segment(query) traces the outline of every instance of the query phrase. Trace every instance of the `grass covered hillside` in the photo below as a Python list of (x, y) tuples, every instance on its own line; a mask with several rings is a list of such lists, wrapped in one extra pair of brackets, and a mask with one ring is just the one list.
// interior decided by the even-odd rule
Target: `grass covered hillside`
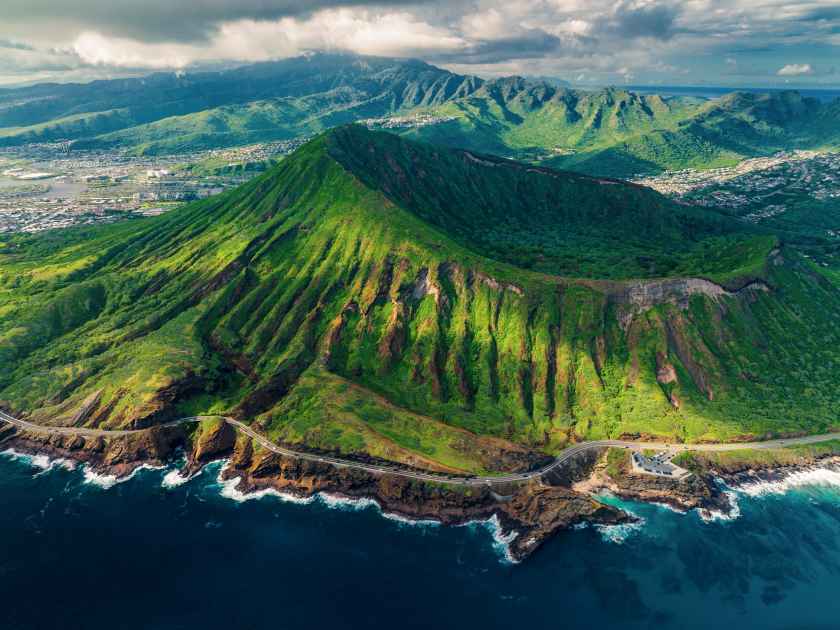
[[(194, 413), (226, 413), (242, 418), (278, 442), (353, 456), (372, 456), (437, 470), (478, 472), (523, 469), (577, 439), (642, 434), (689, 440), (711, 440), (824, 429), (837, 424), (840, 290), (813, 267), (766, 236), (739, 231), (715, 214), (673, 205), (651, 191), (418, 144), (353, 126), (317, 137), (274, 168), (237, 189), (151, 219), (33, 236), (4, 236), (0, 250), (0, 395), (3, 407), (41, 422), (102, 427), (139, 427)], [(650, 258), (679, 257), (661, 279), (633, 260), (644, 241)], [(544, 257), (522, 267), (517, 247), (536, 237)], [(638, 235), (610, 270), (603, 266), (635, 229)], [(593, 255), (572, 279), (569, 259)]]
[(642, 95), (615, 88), (585, 92), (512, 78), (488, 82), (472, 94), (433, 108), (433, 112), (455, 118), (442, 124), (408, 131), (409, 137), (539, 162), (543, 165), (589, 173), (624, 177), (636, 174), (659, 172), (666, 169), (707, 168), (732, 165), (745, 158), (771, 154), (780, 150), (834, 148), (840, 146), (840, 100), (826, 104), (793, 91), (764, 94), (732, 93), (712, 102), (694, 98)]
[(42, 84), (24, 88), (0, 89), (0, 146), (14, 146), (34, 142), (73, 141), (76, 148), (118, 148), (140, 153), (173, 153), (301, 137), (366, 117), (384, 116), (419, 107), (433, 107), (474, 91), (483, 81), (476, 77), (460, 76), (421, 61), (341, 54), (318, 53), (271, 62), (266, 62), (218, 72), (159, 73), (139, 78), (96, 81), (88, 84)]
[[(357, 178), (465, 246), (490, 258), (555, 275), (600, 278), (625, 278), (704, 274), (725, 278), (734, 271), (732, 256), (744, 263), (761, 267), (768, 248), (767, 243), (730, 218), (702, 209), (677, 204), (647, 188), (613, 180), (551, 170), (461, 150), (451, 151), (420, 143), (406, 142), (390, 134), (366, 132), (356, 126), (333, 135), (333, 156)], [(719, 261), (709, 260), (711, 250)]]
[(72, 149), (107, 149), (142, 154), (169, 154), (305, 137), (358, 120), (419, 116), (429, 124), (401, 123), (405, 137), (590, 174), (625, 177), (674, 169), (728, 166), (748, 157), (772, 154), (780, 150), (840, 147), (840, 100), (825, 104), (792, 91), (767, 94), (734, 93), (713, 101), (696, 98), (644, 95), (613, 87), (597, 90), (576, 90), (553, 81), (508, 77), (490, 80), (456, 74), (417, 60), (319, 53), (216, 72), (159, 73), (139, 78), (98, 81), (87, 84), (47, 84), (0, 90), (0, 148), (36, 142), (70, 141)]

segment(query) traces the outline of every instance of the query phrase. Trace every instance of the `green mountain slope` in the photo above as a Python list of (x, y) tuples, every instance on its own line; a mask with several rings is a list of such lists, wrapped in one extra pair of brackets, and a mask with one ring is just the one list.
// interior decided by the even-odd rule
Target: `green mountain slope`
[(142, 78), (65, 85), (45, 84), (19, 89), (0, 89), (0, 146), (12, 146), (30, 142), (73, 140), (82, 148), (115, 146), (150, 152), (191, 150), (300, 136), (367, 116), (381, 116), (416, 107), (433, 107), (474, 91), (482, 81), (475, 77), (460, 76), (419, 61), (337, 54), (315, 54), (273, 62), (267, 62), (225, 71), (181, 74), (161, 73)]
[(69, 139), (77, 149), (113, 148), (148, 154), (175, 153), (307, 136), (357, 120), (430, 113), (442, 122), (401, 130), (410, 138), (604, 176), (623, 176), (684, 168), (704, 168), (734, 164), (745, 157), (770, 154), (783, 149), (840, 147), (840, 100), (825, 104), (790, 91), (767, 94), (735, 93), (712, 102), (694, 98), (642, 95), (615, 88), (591, 91), (573, 90), (554, 81), (528, 80), (517, 76), (491, 80), (455, 74), (419, 61), (335, 54), (316, 54), (213, 73), (157, 74), (142, 78), (99, 81), (85, 85), (41, 85), (19, 89), (0, 89), (0, 146)]
[(751, 239), (745, 227), (719, 214), (674, 203), (644, 187), (617, 181), (540, 168), (471, 152), (441, 150), (429, 145), (405, 142), (389, 134), (367, 134), (353, 127), (333, 136), (334, 157), (364, 183), (387, 194), (396, 204), (408, 209), (461, 244), (488, 257), (554, 275), (606, 278), (649, 277), (703, 273), (723, 281), (733, 270), (728, 261), (717, 267), (707, 258), (710, 246), (722, 257), (725, 251), (748, 250)]
[(655, 95), (641, 95), (614, 88), (595, 91), (581, 91), (527, 81), (517, 76), (487, 82), (472, 94), (442, 106), (437, 111), (457, 117), (448, 130), (439, 128), (422, 129), (419, 133), (464, 134), (473, 149), (487, 148), (479, 145), (499, 143), (513, 151), (537, 151), (544, 153), (553, 149), (602, 148), (659, 128), (673, 127), (696, 112), (702, 102), (691, 98), (665, 98)]
[(487, 83), (473, 94), (434, 109), (435, 113), (446, 114), (455, 118), (445, 124), (408, 131), (409, 136), (451, 146), (459, 146), (538, 161), (544, 165), (606, 175), (623, 176), (660, 171), (664, 169), (703, 168), (731, 165), (747, 157), (771, 154), (780, 150), (834, 147), (840, 146), (840, 100), (827, 104), (792, 91), (768, 94), (733, 93), (711, 103), (689, 98), (665, 98), (655, 95), (641, 95), (613, 88), (595, 92), (580, 92), (512, 79)]
[[(373, 456), (437, 470), (488, 471), (523, 469), (576, 438), (647, 434), (694, 440), (821, 430), (837, 423), (840, 288), (768, 237), (736, 230), (712, 213), (674, 206), (652, 191), (412, 143), (356, 127), (345, 127), (316, 138), (270, 171), (234, 191), (155, 217), (98, 228), (3, 238), (0, 259), (0, 396), (3, 406), (42, 422), (106, 427), (145, 426), (190, 413), (228, 413), (246, 420), (277, 441), (355, 456)], [(691, 277), (631, 279), (618, 268), (599, 280), (600, 268), (582, 265), (581, 279), (525, 269), (504, 252), (542, 226), (544, 235), (580, 234), (605, 253), (617, 248), (616, 229), (628, 235), (638, 226), (651, 258), (704, 246)], [(505, 213), (512, 221), (505, 247), (493, 248), (482, 230)], [(558, 238), (551, 252), (571, 252), (571, 239)], [(725, 276), (725, 287), (700, 276)]]

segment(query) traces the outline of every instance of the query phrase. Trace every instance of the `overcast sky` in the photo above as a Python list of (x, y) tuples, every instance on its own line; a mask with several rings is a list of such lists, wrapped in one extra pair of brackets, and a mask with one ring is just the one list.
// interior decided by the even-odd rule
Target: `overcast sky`
[(556, 76), (580, 85), (610, 84), (840, 87), (840, 1), (831, 0), (447, 0), (370, 2), (349, 0), (0, 0), (0, 85), (51, 80), (65, 81), (129, 75), (154, 70), (184, 70), (287, 57), (314, 50), (350, 51), (365, 54), (420, 58), (455, 71), (490, 76), (513, 74)]

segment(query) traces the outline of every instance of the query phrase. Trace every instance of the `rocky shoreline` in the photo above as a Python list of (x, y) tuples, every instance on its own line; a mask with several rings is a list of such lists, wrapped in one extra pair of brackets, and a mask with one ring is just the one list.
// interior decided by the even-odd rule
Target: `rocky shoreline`
[[(826, 455), (821, 457), (803, 458), (796, 462), (779, 464), (772, 466), (741, 466), (730, 468), (715, 469), (718, 481), (726, 486), (754, 495), (789, 487), (823, 482), (840, 483), (840, 455)], [(831, 479), (827, 480), (828, 475)]]
[(155, 427), (144, 432), (116, 438), (94, 438), (36, 434), (7, 427), (0, 430), (0, 450), (13, 449), (17, 452), (71, 460), (86, 464), (96, 474), (124, 478), (142, 467), (171, 465), (178, 453), (186, 453), (186, 464), (179, 474), (187, 479), (209, 463), (221, 459), (228, 461), (220, 473), (220, 480), (234, 481), (236, 493), (275, 492), (305, 500), (319, 494), (354, 501), (374, 501), (385, 514), (414, 521), (433, 521), (448, 525), (461, 525), (478, 521), (491, 521), (495, 526), (497, 539), (506, 544), (508, 558), (516, 563), (528, 557), (557, 532), (586, 523), (597, 525), (619, 525), (635, 522), (635, 517), (598, 500), (597, 494), (606, 491), (622, 499), (664, 504), (678, 511), (698, 510), (726, 515), (734, 508), (720, 480), (731, 486), (784, 479), (788, 475), (817, 466), (830, 465), (840, 467), (840, 457), (805, 459), (786, 466), (744, 467), (725, 469), (697, 466), (689, 478), (678, 480), (632, 473), (625, 451), (608, 450), (585, 452), (560, 470), (540, 479), (500, 486), (450, 486), (287, 457), (256, 447), (250, 438), (240, 435), (226, 422), (194, 433), (182, 426)]
[(680, 512), (698, 510), (703, 518), (713, 515), (730, 518), (736, 515), (738, 509), (731, 497), (733, 489), (739, 491), (759, 487), (783, 486), (805, 476), (801, 481), (819, 481), (817, 473), (836, 470), (840, 481), (840, 456), (833, 454), (820, 455), (800, 455), (782, 460), (758, 460), (730, 465), (702, 457), (695, 458), (691, 476), (678, 480), (650, 475), (634, 474), (627, 458), (611, 462), (605, 454), (594, 463), (589, 477), (575, 482), (572, 487), (577, 492), (594, 494), (606, 492), (625, 500), (662, 504)]
[(239, 479), (235, 490), (244, 494), (269, 490), (303, 499), (322, 494), (354, 500), (373, 500), (387, 514), (411, 520), (432, 520), (447, 525), (461, 525), (478, 521), (493, 521), (497, 526), (497, 537), (505, 542), (509, 559), (515, 562), (523, 560), (556, 532), (586, 522), (604, 525), (616, 525), (633, 521), (634, 517), (563, 485), (544, 484), (537, 480), (503, 487), (459, 487), (420, 481), (392, 475), (380, 475), (353, 468), (342, 468), (323, 463), (286, 457), (254, 446), (251, 439), (237, 434), (229, 424), (221, 423), (195, 435), (183, 426), (155, 427), (141, 433), (111, 438), (96, 438), (41, 434), (8, 428), (0, 434), (0, 450), (10, 449), (30, 455), (43, 455), (53, 459), (68, 459), (85, 464), (98, 475), (125, 478), (141, 467), (170, 465), (180, 451), (187, 455), (186, 464), (180, 474), (185, 477), (194, 475), (210, 462), (226, 459), (227, 463), (220, 475), (221, 480)]
[(727, 513), (730, 506), (727, 498), (711, 471), (698, 472), (682, 479), (673, 479), (657, 476), (633, 473), (629, 461), (623, 461), (611, 464), (606, 456), (602, 456), (594, 464), (588, 477), (573, 484), (573, 489), (578, 492), (591, 494), (606, 492), (625, 500), (663, 504), (677, 511), (703, 510)]

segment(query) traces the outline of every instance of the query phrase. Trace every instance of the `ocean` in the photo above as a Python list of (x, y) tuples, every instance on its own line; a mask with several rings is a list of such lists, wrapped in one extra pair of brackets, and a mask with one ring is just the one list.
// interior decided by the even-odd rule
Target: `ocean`
[(691, 96), (710, 99), (715, 99), (733, 92), (768, 93), (773, 93), (790, 90), (798, 91), (802, 96), (815, 98), (826, 103), (840, 98), (840, 88), (836, 87), (822, 88), (810, 88), (804, 87), (780, 88), (730, 87), (700, 86), (625, 86), (632, 91), (644, 94), (659, 94), (665, 96)]
[(505, 560), (503, 543), (495, 538), (491, 523), (446, 528), (432, 523), (413, 524), (383, 516), (372, 502), (351, 503), (324, 496), (301, 502), (266, 492), (251, 498), (218, 481), (219, 462), (187, 481), (171, 469), (143, 469), (124, 482), (94, 475), (80, 466), (6, 453), (0, 457), (0, 627), (4, 629), (245, 629), (508, 628), (680, 628), (830, 629), (840, 627), (840, 474), (829, 471), (805, 473), (785, 484), (765, 484), (730, 493), (737, 516), (676, 512), (661, 506), (606, 499), (640, 516), (642, 523), (629, 527), (585, 527), (559, 534), (528, 560), (515, 566)]

